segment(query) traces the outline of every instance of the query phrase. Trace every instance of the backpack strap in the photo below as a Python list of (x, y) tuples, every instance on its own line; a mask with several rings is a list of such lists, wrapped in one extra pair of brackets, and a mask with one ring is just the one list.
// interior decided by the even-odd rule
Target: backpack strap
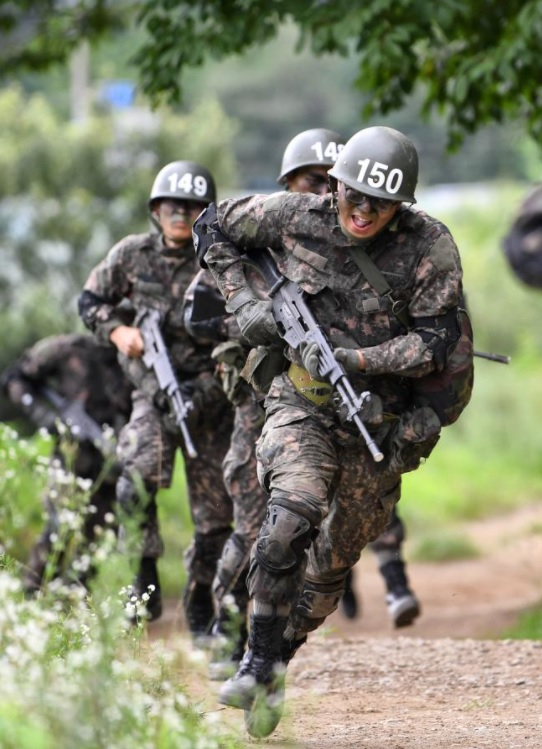
[(353, 259), (370, 285), (382, 296), (387, 296), (390, 302), (393, 314), (406, 329), (411, 329), (412, 325), (407, 309), (407, 302), (395, 300), (392, 295), (392, 290), (389, 284), (375, 263), (361, 247), (353, 247), (349, 249)]

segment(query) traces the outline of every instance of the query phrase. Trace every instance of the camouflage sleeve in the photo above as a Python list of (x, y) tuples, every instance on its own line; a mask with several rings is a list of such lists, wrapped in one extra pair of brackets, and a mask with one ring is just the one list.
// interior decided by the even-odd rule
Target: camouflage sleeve
[(117, 306), (130, 295), (130, 282), (126, 270), (126, 259), (131, 245), (129, 236), (112, 248), (104, 260), (99, 263), (91, 272), (86, 282), (82, 293), (79, 299), (79, 309), (80, 315), (86, 327), (90, 329), (102, 343), (110, 343), (110, 335), (113, 330), (121, 325), (126, 324), (126, 318), (121, 309)]
[(392, 373), (404, 376), (421, 377), (444, 363), (447, 349), (459, 338), (459, 330), (455, 320), (455, 313), (461, 297), (462, 283), (462, 270), (459, 252), (450, 234), (441, 233), (425, 254), (417, 269), (415, 287), (408, 309), (413, 326), (411, 331), (377, 346), (364, 348), (365, 371), (370, 374)]
[(221, 292), (227, 300), (248, 284), (243, 265), (239, 259), (245, 250), (263, 248), (275, 245), (280, 235), (280, 212), (286, 193), (276, 193), (272, 195), (256, 195), (238, 199), (231, 199), (220, 202), (217, 207), (218, 221), (221, 231), (230, 239), (232, 243), (220, 242), (210, 247), (205, 256), (205, 260), (216, 281)]

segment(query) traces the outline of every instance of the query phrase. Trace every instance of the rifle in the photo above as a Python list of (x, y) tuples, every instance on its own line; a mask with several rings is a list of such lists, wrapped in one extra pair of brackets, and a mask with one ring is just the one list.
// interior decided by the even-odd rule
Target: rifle
[(249, 251), (242, 259), (259, 270), (269, 287), (268, 293), (272, 303), (273, 315), (280, 335), (293, 349), (298, 349), (302, 343), (317, 343), (319, 350), (319, 375), (326, 380), (336, 389), (347, 412), (346, 418), (356, 425), (375, 461), (380, 462), (384, 456), (366, 428), (360, 416), (363, 405), (372, 395), (366, 390), (358, 398), (342, 365), (335, 358), (333, 349), (310, 310), (303, 291), (297, 284), (289, 280), (281, 274), (268, 250), (262, 249), (255, 253)]
[(145, 309), (138, 317), (137, 324), (141, 332), (144, 343), (144, 352), (142, 358), (145, 365), (154, 371), (160, 388), (167, 396), (172, 407), (175, 420), (181, 432), (187, 453), (191, 459), (197, 457), (197, 452), (192, 441), (186, 422), (189, 413), (193, 407), (192, 401), (185, 401), (183, 397), (168, 354), (160, 329), (161, 315), (156, 309)]
[(474, 351), (473, 354), (477, 357), (500, 363), (507, 364), (511, 361), (509, 356), (478, 351)]
[(115, 456), (115, 442), (105, 436), (103, 429), (94, 419), (87, 414), (81, 401), (68, 399), (48, 387), (42, 386), (40, 392), (56, 410), (60, 419), (68, 428), (73, 436), (79, 441), (87, 440), (93, 443), (106, 459)]

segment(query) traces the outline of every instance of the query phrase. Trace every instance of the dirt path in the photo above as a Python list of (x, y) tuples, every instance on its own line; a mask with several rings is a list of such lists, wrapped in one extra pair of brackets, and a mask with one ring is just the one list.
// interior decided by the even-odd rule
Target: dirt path
[[(536, 749), (542, 748), (542, 642), (496, 640), (524, 609), (542, 598), (542, 535), (533, 531), (542, 522), (542, 507), (531, 507), (506, 517), (466, 525), (464, 530), (484, 553), (477, 560), (442, 564), (408, 564), (411, 583), (423, 606), (422, 615), (412, 627), (393, 631), (385, 608), (383, 583), (370, 552), (365, 552), (356, 570), (355, 586), (363, 601), (362, 617), (354, 621), (346, 620), (338, 610), (300, 652), (289, 668), (287, 683), (287, 712), (276, 732), (263, 743), (279, 748), (313, 749), (477, 749), (482, 747)], [(151, 626), (150, 637), (185, 637), (177, 606), (170, 605), (163, 619)], [(190, 686), (195, 697), (210, 711), (220, 710), (215, 698), (217, 685), (205, 680), (203, 671)], [(227, 723), (243, 731), (242, 712), (226, 708), (219, 713)]]

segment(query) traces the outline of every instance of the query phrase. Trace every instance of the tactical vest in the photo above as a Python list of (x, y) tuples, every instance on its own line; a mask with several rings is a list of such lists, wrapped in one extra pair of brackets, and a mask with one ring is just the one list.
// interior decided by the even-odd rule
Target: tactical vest
[[(474, 382), (474, 366), (473, 331), (467, 310), (459, 306), (456, 317), (459, 338), (447, 354), (444, 366), (420, 378), (412, 378), (413, 403), (417, 406), (430, 406), (437, 414), (442, 426), (450, 425), (456, 421), (470, 401)], [(371, 285), (383, 296), (388, 296), (393, 313), (406, 330), (412, 329), (412, 322), (409, 318), (405, 304), (396, 302), (393, 298), (391, 288), (379, 269), (365, 252), (359, 248), (352, 252), (352, 256), (360, 269)]]

